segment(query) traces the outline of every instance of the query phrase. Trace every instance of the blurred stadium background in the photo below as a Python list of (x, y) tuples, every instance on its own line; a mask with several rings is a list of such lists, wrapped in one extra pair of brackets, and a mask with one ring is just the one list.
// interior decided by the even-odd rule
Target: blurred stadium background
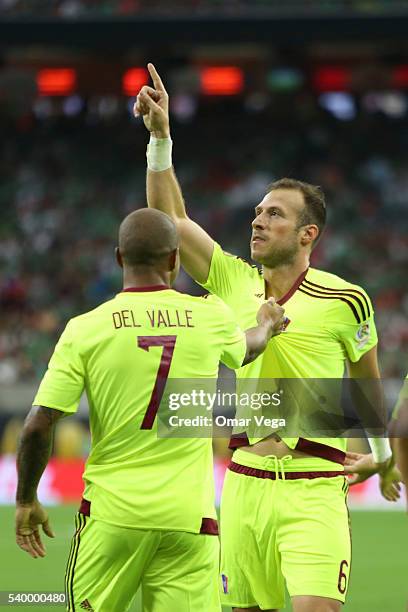
[[(70, 317), (96, 306), (120, 289), (120, 275), (113, 258), (118, 223), (128, 212), (145, 205), (145, 129), (130, 115), (135, 95), (148, 78), (145, 63), (153, 60), (169, 85), (175, 166), (191, 213), (228, 250), (247, 258), (251, 212), (271, 180), (288, 175), (322, 185), (327, 195), (330, 224), (313, 257), (313, 264), (364, 285), (374, 302), (380, 339), (380, 359), (390, 410), (407, 371), (408, 317), (407, 263), (408, 255), (408, 2), (388, 0), (95, 0), (0, 0), (0, 309), (0, 518), (3, 532), (0, 544), (0, 590), (61, 590), (64, 566), (73, 526), (74, 506), (82, 494), (81, 474), (89, 445), (85, 401), (77, 416), (58, 427), (54, 456), (41, 482), (40, 498), (49, 504), (59, 539), (50, 544), (48, 558), (34, 562), (16, 549), (13, 540), (12, 510), (15, 488), (15, 450), (21, 426), (58, 335)], [(407, 527), (401, 504), (389, 505), (380, 498), (373, 478), (350, 492), (354, 541), (353, 574), (347, 612), (396, 612), (405, 609), (407, 580)], [(225, 440), (215, 441), (217, 495), (228, 458)], [(180, 290), (197, 294), (203, 291), (182, 273), (177, 285)]]

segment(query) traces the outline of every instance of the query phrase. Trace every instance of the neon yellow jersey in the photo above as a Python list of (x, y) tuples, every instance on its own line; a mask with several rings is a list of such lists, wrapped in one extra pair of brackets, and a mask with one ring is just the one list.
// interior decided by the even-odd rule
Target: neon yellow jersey
[[(295, 283), (291, 290), (278, 302), (285, 306), (285, 314), (290, 321), (285, 333), (271, 339), (264, 353), (253, 362), (239, 369), (236, 374), (239, 379), (273, 378), (320, 379), (326, 378), (335, 379), (344, 377), (346, 359), (354, 362), (378, 343), (371, 302), (363, 289), (327, 272), (309, 268)], [(265, 297), (265, 289), (262, 271), (239, 258), (223, 251), (219, 245), (215, 243), (208, 279), (204, 287), (224, 300), (232, 309), (240, 326), (245, 329), (252, 327), (256, 324), (256, 314)], [(347, 440), (340, 438), (313, 439), (326, 445), (345, 450)], [(299, 438), (282, 438), (290, 448), (296, 448)], [(252, 438), (248, 433), (249, 442), (253, 444), (261, 438)]]
[(158, 408), (158, 399), (168, 377), (191, 379), (203, 377), (216, 380), (220, 361), (232, 368), (241, 367), (246, 351), (245, 334), (239, 329), (229, 308), (218, 298), (205, 299), (182, 294), (162, 286), (125, 291), (92, 311), (70, 320), (57, 345), (33, 403), (73, 414), (77, 409), (82, 392), (86, 390), (90, 409), (91, 449), (84, 473), (85, 488), (84, 497), (91, 502), (91, 516), (109, 523), (134, 528), (176, 530), (200, 533), (203, 518), (215, 519), (212, 447), (211, 439), (200, 438), (190, 439), (158, 438), (156, 413)]

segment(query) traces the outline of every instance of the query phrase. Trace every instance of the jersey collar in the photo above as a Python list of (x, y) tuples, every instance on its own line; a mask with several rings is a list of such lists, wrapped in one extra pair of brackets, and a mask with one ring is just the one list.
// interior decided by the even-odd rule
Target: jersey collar
[(121, 293), (128, 292), (152, 292), (157, 291), (166, 290), (170, 289), (170, 287), (164, 284), (160, 284), (158, 285), (144, 286), (134, 287), (130, 287), (123, 289)]
[(293, 295), (297, 290), (305, 278), (308, 272), (309, 268), (308, 268), (303, 272), (301, 273), (287, 293), (276, 302), (280, 305), (281, 305), (285, 304)]

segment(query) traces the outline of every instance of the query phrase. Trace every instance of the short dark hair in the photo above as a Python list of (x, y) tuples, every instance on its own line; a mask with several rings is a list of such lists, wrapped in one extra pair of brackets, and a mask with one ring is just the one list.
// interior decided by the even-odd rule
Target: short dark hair
[(326, 206), (324, 193), (320, 186), (317, 186), (291, 178), (282, 178), (270, 184), (267, 189), (267, 193), (279, 189), (288, 189), (300, 191), (303, 194), (305, 206), (299, 217), (299, 227), (310, 224), (314, 224), (318, 226), (319, 230), (319, 234), (314, 242), (313, 246), (315, 246), (319, 240), (326, 224)]
[(119, 250), (125, 263), (130, 267), (141, 266), (156, 266), (159, 260), (173, 251), (178, 248), (178, 234), (176, 226), (173, 220), (167, 214), (155, 209), (144, 208), (131, 212), (122, 222), (119, 229)]

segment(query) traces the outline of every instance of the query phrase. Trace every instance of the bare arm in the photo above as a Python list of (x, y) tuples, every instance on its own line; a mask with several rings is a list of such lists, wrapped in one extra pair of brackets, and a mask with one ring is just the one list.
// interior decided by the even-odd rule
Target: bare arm
[(257, 314), (257, 326), (246, 331), (247, 351), (242, 365), (245, 365), (255, 360), (259, 355), (263, 353), (266, 348), (268, 342), (273, 336), (278, 335), (285, 329), (287, 321), (284, 316), (284, 308), (276, 303), (275, 299), (271, 297), (266, 303), (262, 304)]
[(55, 424), (65, 413), (41, 406), (33, 406), (28, 415), (25, 421), (18, 450), (17, 459), (18, 483), (16, 499), (18, 504), (31, 504), (36, 498), (37, 486), (48, 462), (51, 453)]
[(147, 201), (149, 207), (158, 209), (172, 217), (177, 225), (180, 237), (180, 250), (181, 262), (187, 273), (200, 283), (205, 283), (208, 277), (214, 246), (214, 241), (199, 225), (190, 219), (187, 215), (182, 194), (173, 168), (160, 172), (147, 170)]
[(373, 347), (356, 362), (348, 361), (348, 367), (349, 377), (354, 380), (351, 389), (353, 402), (365, 428), (369, 436), (376, 433), (381, 429), (385, 432), (387, 421), (383, 395), (383, 391), (377, 357), (377, 347)]
[(54, 536), (48, 520), (48, 515), (37, 499), (37, 487), (47, 464), (51, 453), (55, 423), (64, 416), (63, 412), (42, 406), (33, 406), (25, 421), (18, 450), (17, 459), (18, 482), (16, 498), (16, 541), (18, 546), (34, 558), (45, 556), (45, 549), (41, 540), (39, 529), (39, 525), (42, 525), (44, 531), (50, 538)]
[[(387, 417), (377, 356), (377, 347), (373, 347), (356, 363), (348, 362), (349, 376), (354, 379), (355, 383), (352, 387), (352, 396), (357, 411), (362, 421), (370, 441), (370, 445), (375, 451), (377, 447), (386, 447), (387, 427)], [(374, 470), (379, 473), (381, 490), (384, 496), (388, 498), (384, 493), (390, 482), (394, 480), (394, 457), (392, 456), (387, 459), (378, 463), (373, 462)], [(371, 437), (380, 434), (379, 438)]]
[[(214, 245), (213, 239), (197, 224), (187, 216), (183, 196), (173, 168), (172, 167), (162, 171), (147, 170), (147, 201), (149, 207), (158, 209), (172, 217), (177, 224), (180, 236), (180, 248), (181, 262), (187, 273), (200, 283), (204, 283), (208, 277)], [(149, 63), (148, 68), (154, 84), (154, 89), (146, 86), (139, 93), (135, 106), (135, 115), (141, 114), (147, 128), (153, 137), (161, 139), (169, 138), (170, 134), (168, 106), (168, 95), (160, 78), (153, 65)]]

